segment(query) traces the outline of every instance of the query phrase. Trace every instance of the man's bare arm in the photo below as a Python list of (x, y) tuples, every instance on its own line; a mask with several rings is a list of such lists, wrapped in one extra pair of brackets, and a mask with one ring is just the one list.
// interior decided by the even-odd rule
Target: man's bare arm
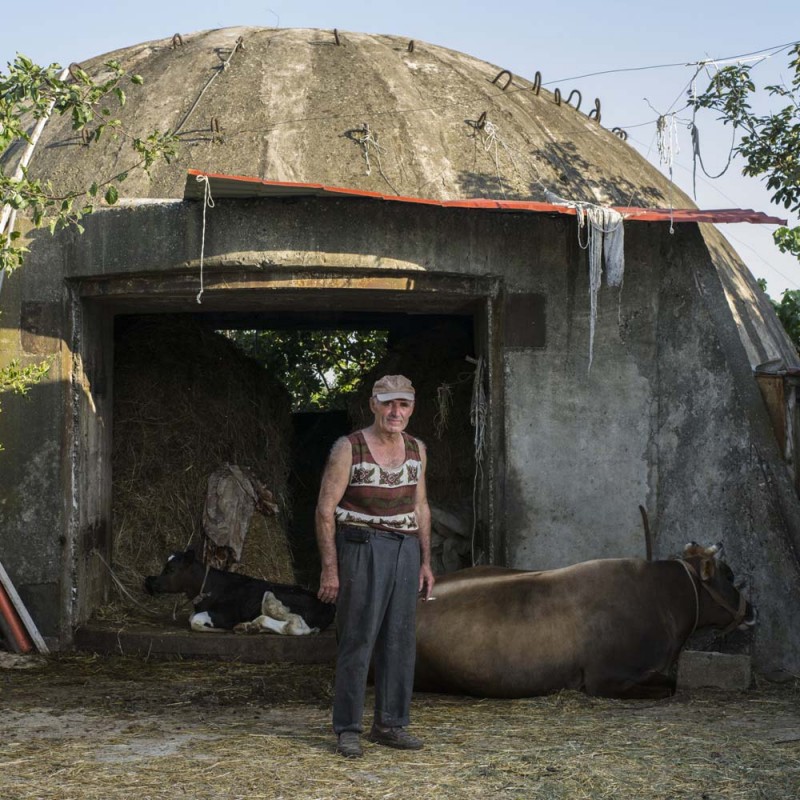
[(336, 601), (339, 587), (338, 568), (335, 535), (335, 509), (345, 492), (349, 482), (351, 462), (351, 446), (348, 438), (340, 438), (334, 445), (328, 459), (321, 481), (320, 491), (315, 516), (316, 534), (321, 563), (320, 587), (318, 594), (319, 600), (332, 603)]
[(421, 464), (420, 477), (417, 486), (415, 509), (417, 520), (421, 559), (419, 581), (419, 591), (423, 593), (424, 600), (430, 599), (435, 580), (431, 568), (430, 536), (431, 532), (431, 519), (430, 510), (427, 498), (426, 477), (427, 456), (426, 449), (423, 443), (419, 441), (420, 449)]

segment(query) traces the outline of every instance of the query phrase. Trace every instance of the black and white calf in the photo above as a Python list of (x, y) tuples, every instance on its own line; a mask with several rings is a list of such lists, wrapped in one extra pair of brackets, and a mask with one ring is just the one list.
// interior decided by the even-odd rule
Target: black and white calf
[(182, 552), (176, 552), (170, 555), (160, 575), (146, 577), (145, 589), (149, 594), (183, 593), (193, 602), (195, 612), (190, 619), (192, 629), (202, 631), (234, 629), (246, 633), (264, 630), (291, 635), (300, 635), (321, 631), (330, 625), (335, 615), (335, 605), (320, 602), (313, 592), (299, 586), (273, 583), (237, 573), (226, 572), (213, 568), (207, 569), (196, 557), (192, 549)]

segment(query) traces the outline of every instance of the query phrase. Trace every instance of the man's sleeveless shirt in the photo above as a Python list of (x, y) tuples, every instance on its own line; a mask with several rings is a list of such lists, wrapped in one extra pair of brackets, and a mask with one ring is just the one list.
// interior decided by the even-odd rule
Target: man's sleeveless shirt
[(385, 470), (375, 461), (361, 430), (347, 437), (351, 444), (352, 460), (349, 485), (335, 512), (335, 520), (342, 525), (363, 525), (382, 530), (413, 533), (419, 530), (415, 512), (416, 488), (422, 466), (418, 441), (407, 433), (402, 434), (405, 445), (405, 462), (396, 469)]

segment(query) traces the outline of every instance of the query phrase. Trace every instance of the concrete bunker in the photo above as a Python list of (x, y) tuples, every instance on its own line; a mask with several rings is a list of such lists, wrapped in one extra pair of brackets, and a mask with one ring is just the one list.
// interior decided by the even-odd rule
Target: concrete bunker
[[(137, 616), (134, 604), (115, 588), (112, 571), (135, 598), (145, 575), (159, 568), (170, 551), (201, 542), (203, 502), (209, 474), (227, 461), (246, 465), (271, 489), (280, 511), (275, 518), (253, 515), (239, 570), (272, 580), (315, 586), (319, 572), (312, 519), (322, 469), (333, 440), (369, 422), (364, 414), (372, 381), (385, 372), (404, 372), (413, 376), (420, 398), (410, 430), (424, 440), (433, 454), (428, 480), (434, 517), (433, 546), (436, 570), (442, 572), (471, 564), (475, 552), (488, 549), (489, 483), (475, 470), (474, 431), (469, 419), (478, 355), (486, 352), (488, 296), (453, 294), (433, 305), (412, 294), (344, 299), (334, 291), (292, 292), (292, 299), (264, 288), (233, 308), (223, 293), (207, 296), (200, 313), (183, 299), (153, 301), (146, 289), (135, 301), (109, 298), (106, 284), (103, 299), (93, 295), (98, 286), (88, 280), (79, 288), (82, 329), (79, 345), (95, 412), (84, 416), (88, 433), (78, 442), (79, 457), (94, 477), (85, 476), (83, 508), (96, 508), (101, 522), (76, 530), (77, 595), (81, 600), (76, 623), (123, 614)], [(385, 331), (385, 351), (365, 374), (358, 388), (334, 408), (313, 411), (293, 409), (288, 389), (231, 341), (231, 331)], [(87, 395), (79, 390), (74, 402), (86, 402)]]
[[(423, 316), (469, 319), (474, 357), (480, 361), (486, 395), (485, 446), (476, 497), (475, 561), (525, 569), (554, 568), (585, 559), (643, 554), (639, 503), (650, 512), (656, 557), (668, 557), (692, 537), (705, 543), (723, 537), (736, 570), (749, 576), (763, 620), (750, 642), (756, 668), (797, 670), (800, 642), (796, 628), (800, 506), (781, 446), (777, 445), (752, 369), (776, 359), (796, 371), (798, 359), (771, 308), (740, 260), (708, 223), (765, 221), (764, 216), (741, 210), (703, 212), (598, 121), (515, 75), (514, 92), (491, 83), (501, 67), (418, 41), (412, 55), (401, 37), (348, 33), (336, 48), (325, 31), (242, 28), (196, 33), (178, 50), (165, 39), (116, 52), (123, 67), (143, 75), (146, 84), (131, 96), (122, 116), (142, 136), (168, 119), (180, 123), (191, 109), (219, 120), (225, 135), (199, 136), (194, 122), (183, 132), (181, 158), (126, 180), (124, 201), (86, 219), (86, 234), (23, 231), (31, 250), (26, 268), (5, 283), (1, 333), (5, 358), (30, 363), (52, 358), (51, 374), (24, 402), (11, 400), (0, 417), (0, 439), (8, 449), (0, 476), (0, 530), (5, 564), (44, 634), (62, 648), (79, 642), (75, 632), (108, 597), (111, 578), (96, 554), (113, 561), (114, 325), (124, 315), (217, 314), (216, 330), (244, 323), (248, 314), (323, 326), (344, 315), (353, 323), (375, 314), (415, 320), (424, 351), (436, 350)], [(625, 291), (599, 292), (593, 368), (587, 373), (589, 321), (588, 275), (571, 210), (548, 199), (552, 192), (572, 202), (625, 208)], [(99, 147), (83, 148), (66, 117), (53, 117), (30, 163), (31, 172), (58, 185), (87, 185), (124, 162), (120, 143), (108, 136)], [(367, 124), (388, 151), (379, 169), (367, 167), (364, 145), (344, 134)], [(483, 111), (505, 144), (494, 156), (475, 121)], [(230, 48), (243, 36), (230, 69), (217, 73), (220, 48)], [(447, 98), (441, 107), (420, 106), (419, 97)], [(100, 75), (106, 56), (82, 65)], [(253, 74), (263, 75), (262, 93), (253, 95)], [(340, 111), (331, 114), (332, 85)]]

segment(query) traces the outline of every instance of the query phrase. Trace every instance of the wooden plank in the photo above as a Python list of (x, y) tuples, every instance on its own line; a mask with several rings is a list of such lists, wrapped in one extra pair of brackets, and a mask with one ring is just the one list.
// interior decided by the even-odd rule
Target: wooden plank
[(0, 561), (0, 582), (8, 595), (21, 621), (40, 653), (48, 654), (49, 650), (37, 627), (18, 594), (9, 576)]
[(300, 636), (282, 636), (274, 634), (239, 635), (228, 632), (203, 633), (151, 625), (132, 627), (121, 627), (106, 623), (90, 623), (75, 630), (74, 642), (76, 649), (98, 653), (161, 657), (187, 657), (262, 663), (333, 664), (336, 656), (336, 638), (332, 629), (318, 635)]

